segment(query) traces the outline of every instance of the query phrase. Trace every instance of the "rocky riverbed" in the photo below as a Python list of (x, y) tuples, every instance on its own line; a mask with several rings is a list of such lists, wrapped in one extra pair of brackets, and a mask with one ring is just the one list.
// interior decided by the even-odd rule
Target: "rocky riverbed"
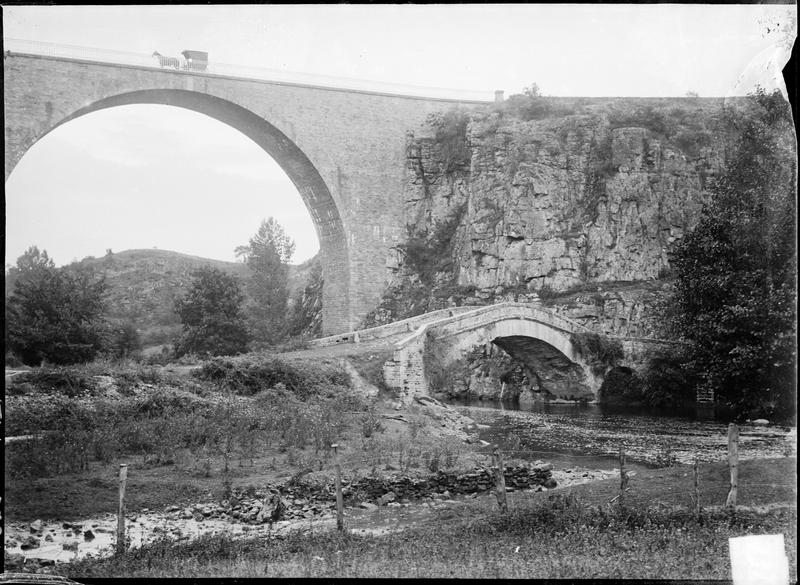
[[(320, 483), (298, 483), (255, 489), (233, 491), (228, 499), (218, 502), (206, 502), (187, 507), (171, 506), (163, 510), (143, 509), (125, 516), (128, 546), (135, 548), (163, 537), (179, 542), (203, 535), (224, 533), (236, 537), (264, 533), (279, 537), (289, 531), (328, 528), (335, 524), (335, 494), (331, 481)], [(357, 518), (362, 514), (393, 508), (408, 522), (414, 521), (414, 514), (404, 510), (412, 508), (423, 514), (430, 509), (455, 504), (459, 498), (474, 497), (493, 489), (493, 481), (489, 469), (477, 468), (467, 473), (444, 472), (414, 478), (399, 474), (345, 480), (343, 490), (348, 515)], [(39, 570), (84, 557), (112, 554), (116, 541), (117, 518), (114, 513), (67, 523), (37, 520), (29, 523), (11, 522), (6, 525), (5, 559), (7, 569)], [(534, 465), (507, 465), (505, 473), (508, 491), (554, 489), (557, 484), (551, 466), (538, 460)], [(400, 529), (393, 521), (374, 523), (362, 519), (351, 527), (357, 532), (375, 534)], [(583, 473), (582, 478), (588, 481), (590, 476)], [(566, 475), (559, 470), (559, 477)]]
[[(475, 420), (481, 427), (481, 439), (495, 443), (524, 459), (551, 457), (553, 453), (565, 454), (596, 461), (616, 456), (623, 447), (629, 461), (647, 466), (667, 466), (678, 463), (691, 463), (696, 455), (701, 462), (724, 461), (727, 457), (727, 425), (719, 422), (676, 417), (660, 417), (643, 415), (604, 414), (595, 408), (566, 408), (548, 413), (469, 406), (461, 406), (456, 409)], [(740, 425), (739, 444), (739, 457), (743, 459), (769, 458), (797, 456), (797, 428), (770, 424), (763, 426), (749, 423)]]

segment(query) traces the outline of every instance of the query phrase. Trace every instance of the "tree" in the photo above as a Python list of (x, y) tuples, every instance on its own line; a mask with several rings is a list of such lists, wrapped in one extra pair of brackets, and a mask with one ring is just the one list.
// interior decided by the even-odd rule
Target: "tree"
[(534, 98), (542, 97), (542, 93), (537, 83), (532, 83), (531, 86), (524, 88), (523, 94), (529, 97)]
[(40, 251), (37, 246), (30, 246), (17, 260), (15, 266), (9, 268), (6, 272), (6, 285), (5, 283), (6, 296), (9, 296), (17, 280), (21, 278), (32, 278), (42, 270), (52, 269), (56, 268), (54, 262), (49, 257), (46, 250)]
[(711, 197), (696, 227), (677, 248), (672, 262), (676, 276), (672, 325), (676, 333), (691, 343), (685, 365), (698, 375), (700, 388), (714, 391), (717, 400), (740, 414), (759, 412), (763, 416), (791, 415), (794, 408), (794, 374), (796, 359), (796, 328), (795, 168), (796, 152), (788, 106), (778, 92), (766, 94), (761, 90), (749, 97), (742, 111), (729, 111), (727, 116), (736, 137), (728, 149), (724, 174), (710, 187)]
[(288, 278), (290, 260), (294, 252), (295, 245), (292, 239), (286, 235), (282, 226), (273, 218), (262, 221), (256, 233), (250, 240), (248, 246), (241, 246), (236, 249), (237, 256), (243, 259), (254, 273), (246, 285), (252, 301), (247, 308), (247, 312), (251, 334), (258, 342), (275, 343), (286, 335), (287, 326)]
[(244, 298), (238, 279), (219, 270), (209, 267), (203, 267), (197, 271), (192, 287), (185, 296), (176, 300), (175, 308), (185, 329), (176, 344), (175, 351), (178, 356), (190, 353), (217, 355), (233, 355), (247, 351), (249, 338), (241, 308)]
[(121, 358), (127, 358), (138, 354), (142, 348), (141, 338), (137, 329), (134, 323), (130, 321), (125, 321), (112, 326), (109, 338), (108, 350), (114, 357)]
[(32, 247), (18, 259), (13, 290), (6, 304), (6, 346), (27, 365), (38, 365), (44, 360), (57, 364), (66, 364), (92, 361), (104, 348), (107, 337), (107, 325), (103, 316), (105, 308), (104, 297), (106, 285), (102, 279), (96, 279), (87, 274), (56, 268), (45, 252)]

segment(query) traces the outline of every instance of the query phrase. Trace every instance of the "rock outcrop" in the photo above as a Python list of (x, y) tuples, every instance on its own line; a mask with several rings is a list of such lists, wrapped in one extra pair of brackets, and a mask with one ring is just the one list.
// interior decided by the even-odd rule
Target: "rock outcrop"
[[(409, 136), (407, 148), (408, 178), (404, 192), (408, 241), (397, 249), (394, 284), (366, 324), (370, 325), (448, 306), (515, 300), (528, 301), (534, 292), (543, 300), (574, 290), (593, 293), (612, 284), (653, 282), (669, 275), (670, 247), (693, 228), (707, 195), (705, 185), (721, 169), (724, 129), (716, 122), (718, 104), (675, 100), (642, 105), (634, 100), (573, 106), (571, 113), (527, 121), (507, 109), (436, 117)], [(601, 330), (639, 331), (643, 304), (632, 290), (604, 298), (605, 308), (597, 315), (597, 303), (571, 300), (571, 305), (581, 304), (587, 320), (604, 320)]]

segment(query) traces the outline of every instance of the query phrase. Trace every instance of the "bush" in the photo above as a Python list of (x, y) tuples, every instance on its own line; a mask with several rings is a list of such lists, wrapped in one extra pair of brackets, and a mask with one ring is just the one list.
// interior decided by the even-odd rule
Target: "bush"
[(674, 133), (676, 124), (675, 120), (650, 105), (636, 107), (633, 111), (628, 111), (622, 112), (616, 111), (609, 115), (609, 121), (612, 129), (627, 127), (638, 127), (645, 128), (656, 134), (668, 137)]
[[(11, 478), (39, 477), (85, 469), (90, 455), (105, 462), (122, 455), (141, 455), (146, 462), (171, 463), (187, 452), (196, 470), (207, 475), (212, 472), (211, 457), (223, 457), (227, 468), (229, 457), (250, 458), (264, 445), (301, 449), (311, 444), (317, 451), (328, 449), (331, 443), (339, 441), (353, 419), (366, 409), (366, 405), (349, 391), (349, 375), (337, 368), (327, 364), (291, 363), (249, 356), (249, 359), (217, 359), (205, 365), (199, 376), (244, 394), (255, 394), (255, 400), (243, 399), (230, 392), (211, 401), (164, 385), (172, 381), (159, 369), (125, 364), (122, 370), (109, 370), (107, 361), (87, 366), (33, 372), (32, 384), (47, 391), (7, 397), (6, 403), (8, 418), (7, 435), (40, 434), (39, 439), (11, 444), (6, 451), (6, 469)], [(157, 387), (140, 387), (135, 394), (114, 399), (90, 397), (91, 375), (112, 373), (119, 388), (139, 382), (158, 383)], [(268, 387), (260, 392), (252, 390), (268, 382)], [(236, 375), (237, 361), (244, 370)], [(293, 383), (292, 389), (279, 380)]]
[(668, 348), (653, 351), (648, 357), (641, 374), (642, 388), (645, 400), (650, 406), (667, 408), (689, 406), (695, 403), (697, 387), (699, 383), (699, 378), (693, 370), (689, 361), (680, 348)]
[(714, 141), (713, 136), (710, 132), (703, 130), (686, 129), (678, 132), (674, 138), (675, 144), (687, 155), (692, 158), (697, 158), (703, 148), (712, 145)]
[(405, 258), (404, 263), (407, 268), (418, 275), (423, 284), (431, 285), (437, 272), (453, 272), (452, 252), (453, 248), (453, 240), (459, 226), (467, 211), (467, 201), (453, 210), (449, 216), (436, 222), (430, 234), (421, 234), (409, 233), (406, 243), (400, 246)]
[(614, 367), (618, 362), (624, 358), (624, 351), (621, 344), (618, 340), (612, 340), (605, 336), (590, 332), (580, 332), (570, 334), (570, 339), (575, 349), (589, 364), (594, 372), (599, 374), (604, 372), (609, 368)]
[(314, 362), (298, 361), (291, 362), (265, 356), (248, 355), (240, 358), (218, 357), (205, 362), (201, 368), (193, 374), (201, 379), (216, 382), (242, 395), (252, 395), (281, 384), (295, 395), (302, 398), (314, 395), (325, 395), (339, 388), (349, 387), (350, 381), (349, 375), (343, 370), (334, 366)]
[(644, 402), (644, 396), (641, 379), (635, 372), (628, 368), (620, 367), (616, 367), (611, 369), (605, 376), (599, 391), (600, 399), (605, 403), (615, 403), (627, 405), (635, 405)]
[(439, 145), (443, 171), (448, 174), (469, 166), (471, 154), (467, 141), (467, 129), (469, 121), (469, 114), (463, 110), (452, 109), (443, 114), (435, 113), (428, 116), (427, 123), (435, 128), (435, 142)]
[(18, 368), (24, 366), (23, 362), (12, 352), (8, 351), (5, 355), (5, 367), (10, 368)]

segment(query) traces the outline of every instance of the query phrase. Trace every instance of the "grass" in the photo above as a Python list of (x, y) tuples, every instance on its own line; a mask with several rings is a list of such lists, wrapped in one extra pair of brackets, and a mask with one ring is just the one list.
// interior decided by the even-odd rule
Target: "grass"
[[(314, 457), (322, 457), (331, 444), (345, 437), (368, 413), (366, 403), (348, 392), (348, 374), (329, 364), (311, 364), (297, 360), (290, 363), (272, 359), (253, 358), (234, 365), (223, 358), (206, 363), (196, 376), (178, 380), (178, 385), (198, 391), (194, 393), (169, 385), (176, 374), (151, 375), (151, 369), (143, 369), (132, 382), (119, 373), (115, 378), (122, 397), (106, 397), (94, 389), (85, 370), (23, 373), (24, 382), (6, 397), (9, 436), (44, 432), (33, 440), (16, 442), (5, 449), (5, 478), (10, 494), (19, 494), (18, 504), (35, 487), (57, 483), (53, 478), (86, 471), (92, 466), (99, 470), (134, 457), (143, 462), (174, 465), (176, 472), (211, 477), (213, 469), (238, 461), (250, 462), (268, 452), (290, 460), (290, 465), (306, 466), (317, 463)], [(52, 494), (57, 502), (63, 494)], [(44, 503), (47, 510), (56, 504)]]
[[(78, 562), (66, 568), (71, 578), (114, 577), (346, 577), (563, 578), (610, 578), (729, 579), (728, 537), (750, 534), (785, 533), (790, 551), (795, 546), (796, 511), (779, 509), (768, 513), (740, 512), (734, 515), (721, 511), (706, 514), (699, 522), (687, 511), (641, 510), (593, 507), (573, 496), (555, 496), (543, 503), (525, 508), (513, 508), (506, 517), (493, 511), (454, 515), (447, 510), (438, 512), (424, 525), (377, 537), (327, 531), (314, 534), (292, 534), (283, 539), (260, 538), (235, 542), (223, 536), (207, 537), (179, 547), (165, 542), (107, 560)], [(796, 577), (796, 558), (792, 560), (792, 575)]]
[(389, 395), (394, 394), (387, 385), (384, 378), (383, 367), (386, 361), (392, 357), (393, 353), (392, 349), (385, 349), (383, 350), (361, 355), (354, 355), (347, 358), (362, 378), (379, 389), (385, 395)]
[[(699, 522), (690, 511), (691, 467), (646, 470), (631, 478), (625, 508), (607, 502), (618, 493), (619, 480), (614, 479), (575, 486), (555, 492), (509, 492), (509, 515), (499, 515), (494, 497), (480, 497), (431, 511), (427, 517), (402, 531), (376, 537), (318, 528), (316, 533), (291, 533), (282, 538), (233, 540), (223, 535), (208, 536), (188, 543), (161, 542), (108, 559), (88, 559), (62, 567), (70, 578), (131, 577), (373, 577), (538, 578), (731, 579), (727, 539), (734, 536), (783, 533), (790, 553), (791, 579), (796, 579), (796, 491), (790, 487), (796, 465), (796, 458), (741, 461), (739, 508), (734, 514), (722, 509), (729, 480), (725, 464), (703, 464), (700, 469), (701, 500), (705, 507)], [(783, 502), (787, 507), (758, 512), (752, 506)], [(375, 515), (389, 518), (400, 513), (381, 508)], [(358, 521), (352, 515), (345, 525), (353, 528)]]

